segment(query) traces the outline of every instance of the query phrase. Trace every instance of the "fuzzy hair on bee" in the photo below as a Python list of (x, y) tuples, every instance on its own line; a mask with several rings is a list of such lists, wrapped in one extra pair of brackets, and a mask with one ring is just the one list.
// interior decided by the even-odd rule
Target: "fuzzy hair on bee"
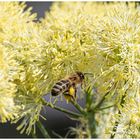
[(82, 83), (84, 79), (85, 78), (83, 73), (78, 71), (79, 72), (76, 72), (73, 74), (69, 76), (64, 79), (60, 80), (61, 81), (56, 82), (52, 88), (51, 92), (52, 96), (56, 96), (60, 94), (63, 94), (70, 97), (70, 98), (75, 99), (76, 97), (77, 87), (78, 85), (82, 85)]

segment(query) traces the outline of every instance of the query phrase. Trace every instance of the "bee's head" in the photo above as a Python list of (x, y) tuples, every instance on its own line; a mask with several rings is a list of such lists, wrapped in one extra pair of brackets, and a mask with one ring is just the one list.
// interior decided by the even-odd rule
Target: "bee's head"
[(83, 73), (78, 71), (79, 72), (76, 72), (78, 76), (79, 76), (81, 80), (85, 80), (83, 79), (85, 78)]

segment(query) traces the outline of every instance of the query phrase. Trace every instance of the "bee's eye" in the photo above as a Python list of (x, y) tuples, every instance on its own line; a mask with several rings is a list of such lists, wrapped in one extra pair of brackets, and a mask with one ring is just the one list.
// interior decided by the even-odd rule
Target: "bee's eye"
[(82, 75), (81, 76), (84, 80), (84, 76)]

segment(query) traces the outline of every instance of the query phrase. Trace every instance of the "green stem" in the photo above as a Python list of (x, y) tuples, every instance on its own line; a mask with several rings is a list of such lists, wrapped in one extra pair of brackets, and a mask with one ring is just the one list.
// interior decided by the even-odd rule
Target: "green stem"
[(39, 120), (37, 123), (37, 125), (44, 137), (45, 138), (50, 138), (49, 134), (48, 133), (43, 125)]
[(102, 98), (99, 102), (94, 108), (93, 110), (95, 111), (97, 109), (101, 106), (105, 99), (105, 97), (111, 92), (107, 92)]
[(53, 108), (56, 110), (60, 111), (67, 114), (72, 116), (76, 118), (80, 117), (82, 115), (65, 109), (60, 107), (58, 107), (46, 102), (45, 100), (41, 100), (43, 101), (43, 105)]
[(82, 107), (78, 104), (77, 103), (77, 102), (71, 100), (71, 102), (80, 113), (85, 114), (86, 113)]
[(98, 137), (97, 132), (97, 123), (95, 117), (95, 112), (90, 112), (86, 117), (87, 121), (88, 119), (88, 124), (90, 133), (90, 137), (93, 138), (97, 138)]
[(101, 111), (115, 106), (115, 104), (105, 107), (101, 108), (99, 108), (98, 112), (99, 111)]
[(33, 138), (37, 138), (36, 134), (32, 131), (31, 133), (32, 137)]
[(71, 112), (73, 111), (66, 110), (66, 109), (54, 106), (52, 107), (49, 103), (48, 106), (62, 112), (70, 115), (74, 117), (80, 117), (81, 115), (77, 113)]

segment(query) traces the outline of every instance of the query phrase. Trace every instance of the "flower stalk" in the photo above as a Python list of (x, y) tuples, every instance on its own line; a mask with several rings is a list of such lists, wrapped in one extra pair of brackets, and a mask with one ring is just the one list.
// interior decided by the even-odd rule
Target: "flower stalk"
[(52, 104), (47, 102), (43, 99), (42, 98), (43, 105), (51, 108), (62, 112), (67, 114), (68, 115), (69, 115), (75, 118), (81, 117), (81, 114), (76, 113), (72, 111), (70, 111), (66, 109), (53, 105)]
[(50, 138), (50, 137), (47, 131), (43, 125), (39, 120), (36, 124), (37, 124), (37, 126), (41, 132), (45, 139), (46, 138)]

